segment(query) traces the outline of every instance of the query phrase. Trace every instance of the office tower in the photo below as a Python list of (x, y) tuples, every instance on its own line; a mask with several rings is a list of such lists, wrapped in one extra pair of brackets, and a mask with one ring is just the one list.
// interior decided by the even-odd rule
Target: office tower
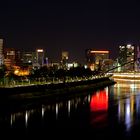
[(10, 67), (15, 66), (20, 66), (21, 64), (21, 56), (20, 51), (13, 48), (5, 48), (4, 51), (4, 56), (5, 60), (4, 58), (5, 64), (5, 65), (12, 66)]
[(92, 70), (95, 70), (100, 68), (105, 60), (109, 59), (109, 51), (105, 50), (97, 50), (87, 49), (86, 52), (86, 59), (88, 67)]
[(44, 65), (44, 50), (42, 49), (37, 49), (36, 51), (37, 63), (38, 63), (40, 67)]
[(0, 66), (3, 65), (4, 61), (3, 48), (3, 39), (0, 39)]
[[(137, 56), (136, 49), (137, 51), (136, 46), (129, 44), (125, 45), (119, 46), (119, 52), (118, 61), (119, 65), (123, 66), (121, 68), (121, 70), (122, 72), (126, 72), (133, 71), (135, 66), (135, 60)], [(129, 64), (126, 64), (127, 63)]]

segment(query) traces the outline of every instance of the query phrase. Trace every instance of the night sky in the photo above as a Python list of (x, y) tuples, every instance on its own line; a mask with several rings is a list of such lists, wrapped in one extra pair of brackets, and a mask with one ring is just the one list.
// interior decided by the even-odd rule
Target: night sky
[(116, 58), (118, 51), (118, 45), (130, 43), (140, 45), (140, 5), (137, 1), (133, 0), (132, 1), (118, 0), (117, 1), (111, 0), (102, 1), (96, 0), (75, 1), (64, 0), (66, 1), (56, 0), (45, 1), (39, 0), (38, 1), (32, 0), (4, 0), (0, 2), (0, 38), (4, 38), (4, 47), (12, 48), (11, 47), (19, 49), (33, 51), (37, 48), (42, 48), (46, 49), (48, 56), (51, 60), (60, 60), (61, 55), (61, 51), (68, 51), (70, 60), (73, 61), (77, 60), (81, 63), (85, 61), (85, 49), (91, 48), (95, 49), (99, 49), (110, 50), (111, 53), (110, 58)]

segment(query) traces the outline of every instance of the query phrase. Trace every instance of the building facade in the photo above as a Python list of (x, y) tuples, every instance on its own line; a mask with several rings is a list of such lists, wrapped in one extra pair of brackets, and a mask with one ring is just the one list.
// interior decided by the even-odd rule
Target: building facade
[(107, 50), (100, 50), (102, 51), (98, 50), (89, 49), (87, 50), (86, 51), (86, 57), (87, 65), (91, 70), (95, 70), (101, 68), (101, 67), (105, 61), (106, 60), (110, 59), (109, 58), (109, 51)]
[(68, 51), (62, 51), (61, 60), (62, 68), (67, 69), (68, 67), (68, 63), (69, 55)]
[(140, 54), (136, 51), (138, 51), (138, 47), (134, 45), (128, 44), (126, 45), (119, 46), (119, 53), (118, 62), (121, 67), (120, 71), (123, 72), (125, 72), (134, 71), (134, 70), (136, 66), (136, 59), (138, 58), (138, 54)]
[(20, 51), (13, 48), (5, 48), (4, 51), (4, 64), (9, 67), (16, 66), (20, 66), (21, 64), (21, 56)]
[(0, 66), (4, 64), (4, 60), (3, 49), (3, 39), (0, 39)]
[(40, 67), (44, 65), (44, 50), (42, 49), (37, 49), (36, 52), (36, 57), (38, 66)]

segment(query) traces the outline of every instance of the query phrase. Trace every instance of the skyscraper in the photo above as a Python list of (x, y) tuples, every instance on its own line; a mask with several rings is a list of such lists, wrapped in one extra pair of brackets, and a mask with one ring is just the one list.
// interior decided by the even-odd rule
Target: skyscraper
[[(125, 45), (119, 46), (119, 53), (118, 62), (121, 66), (122, 64), (121, 71), (124, 72), (133, 71), (135, 66), (135, 61), (137, 58), (137, 48), (136, 50), (137, 47), (133, 45), (129, 44)], [(128, 63), (127, 65), (125, 64)]]
[(3, 65), (4, 58), (3, 51), (3, 39), (0, 39), (0, 66)]
[(42, 49), (37, 49), (36, 52), (37, 60), (37, 64), (38, 62), (39, 66), (43, 66), (44, 62), (44, 50)]

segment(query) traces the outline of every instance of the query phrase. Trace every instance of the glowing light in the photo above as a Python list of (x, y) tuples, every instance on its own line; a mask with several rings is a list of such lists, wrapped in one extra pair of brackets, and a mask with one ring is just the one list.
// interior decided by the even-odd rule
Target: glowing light
[(91, 71), (94, 71), (95, 69), (95, 68), (94, 64), (91, 64), (90, 67)]
[(87, 69), (88, 68), (87, 65), (84, 65), (84, 68)]
[(37, 52), (43, 52), (43, 49), (37, 49)]
[(127, 47), (131, 47), (133, 45), (129, 44), (128, 43)]
[(108, 51), (90, 51), (90, 53), (105, 53), (106, 54), (110, 52)]
[(136, 73), (133, 72), (129, 73), (114, 73), (112, 77), (115, 78), (120, 79), (118, 78), (123, 79), (140, 79), (140, 73)]
[(138, 82), (140, 81), (140, 80), (133, 79), (135, 80), (129, 79), (124, 79), (120, 78), (122, 79), (116, 78), (113, 79), (116, 81), (128, 82), (126, 81), (135, 82), (133, 81)]
[(14, 73), (16, 75), (18, 75), (19, 71), (20, 70), (15, 70)]

